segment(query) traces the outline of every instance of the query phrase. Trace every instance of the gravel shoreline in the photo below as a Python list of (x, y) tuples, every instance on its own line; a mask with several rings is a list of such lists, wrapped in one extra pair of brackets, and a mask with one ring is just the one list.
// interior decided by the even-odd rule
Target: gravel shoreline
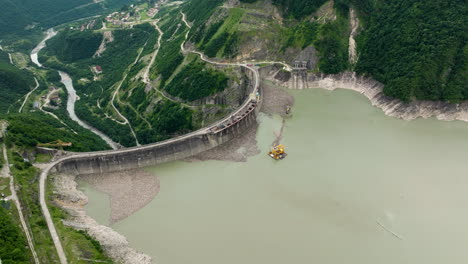
[(92, 218), (88, 216), (84, 208), (88, 201), (88, 197), (81, 191), (77, 189), (76, 176), (63, 174), (53, 175), (54, 187), (54, 203), (66, 211), (70, 217), (66, 220), (63, 220), (64, 225), (72, 227), (79, 230), (84, 230), (92, 237), (100, 243), (107, 255), (118, 263), (131, 264), (149, 264), (153, 262), (151, 257), (130, 247), (128, 241), (125, 237), (109, 227), (99, 224)]

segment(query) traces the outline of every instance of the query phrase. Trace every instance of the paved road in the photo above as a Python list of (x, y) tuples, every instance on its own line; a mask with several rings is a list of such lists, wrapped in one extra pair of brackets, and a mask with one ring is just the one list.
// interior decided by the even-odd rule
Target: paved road
[(27, 101), (29, 97), (39, 86), (39, 85), (38, 81), (36, 77), (34, 77), (34, 79), (36, 83), (36, 84), (35, 88), (28, 93), (27, 93), (23, 102), (19, 110), (19, 113), (21, 113), (23, 108), (24, 108), (25, 104)]
[[(46, 181), (50, 170), (53, 166), (50, 165), (41, 171), (39, 182), (39, 196), (40, 204), (42, 212), (47, 224), (50, 233), (59, 257), (61, 264), (67, 264), (67, 259), (60, 240), (49, 211), (47, 205), (45, 197), (46, 189)], [(58, 163), (53, 163), (55, 167), (55, 165)]]
[[(6, 148), (4, 144), (2, 144), (3, 155), (4, 157), (5, 163), (3, 168), (5, 176), (8, 176), (10, 179), (10, 188), (11, 194), (8, 198), (14, 202), (17, 208), (19, 217), (20, 219), (21, 225), (26, 236), (28, 244), (33, 256), (35, 264), (40, 264), (37, 254), (35, 250), (33, 241), (31, 237), (31, 232), (28, 227), (24, 219), (24, 216), (22, 212), (22, 208), (16, 192), (14, 181), (14, 177), (12, 175), (10, 171), (10, 168), (8, 160), (7, 152)], [(2, 126), (2, 132), (4, 129), (4, 123)]]

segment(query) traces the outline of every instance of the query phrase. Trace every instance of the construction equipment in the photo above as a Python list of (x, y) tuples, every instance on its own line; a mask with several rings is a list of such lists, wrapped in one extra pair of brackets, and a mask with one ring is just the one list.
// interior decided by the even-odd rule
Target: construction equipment
[(276, 160), (280, 160), (286, 157), (285, 149), (284, 145), (281, 144), (276, 146), (267, 154), (271, 157)]
[(72, 143), (70, 142), (64, 142), (60, 140), (55, 140), (55, 141), (47, 143), (38, 143), (37, 146), (40, 147), (57, 147), (61, 149), (63, 149), (65, 147), (71, 147), (72, 145)]

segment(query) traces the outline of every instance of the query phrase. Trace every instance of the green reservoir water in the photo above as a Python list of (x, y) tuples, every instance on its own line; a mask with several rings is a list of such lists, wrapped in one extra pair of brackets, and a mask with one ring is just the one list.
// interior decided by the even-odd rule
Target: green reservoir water
[[(427, 120), (404, 121), (385, 116), (382, 111), (371, 106), (362, 95), (344, 89), (333, 92), (318, 90), (291, 91), (296, 99), (292, 118), (287, 120), (283, 139), (288, 155), (284, 161), (275, 161), (266, 155), (281, 124), (281, 118), (261, 115), (257, 138), (262, 154), (252, 157), (245, 163), (212, 161), (195, 163), (175, 162), (147, 169), (160, 177), (161, 190), (157, 197), (143, 209), (111, 227), (127, 237), (132, 247), (152, 256), (156, 264), (281, 264), (290, 263), (345, 264), (387, 264), (406, 263), (417, 264), (468, 264), (468, 123)], [(109, 199), (86, 185), (81, 187), (89, 197), (88, 213), (105, 225), (109, 214)]]

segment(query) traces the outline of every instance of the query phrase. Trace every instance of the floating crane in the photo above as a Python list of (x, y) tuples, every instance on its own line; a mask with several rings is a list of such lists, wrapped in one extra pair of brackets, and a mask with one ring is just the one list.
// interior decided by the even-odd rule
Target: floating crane
[(276, 160), (280, 160), (286, 157), (285, 149), (284, 145), (280, 144), (271, 149), (271, 151), (267, 154), (271, 157)]
[(60, 140), (55, 140), (55, 141), (47, 143), (38, 143), (37, 146), (40, 147), (57, 147), (61, 149), (63, 149), (65, 147), (71, 147), (72, 145), (72, 143), (70, 142), (64, 142)]

